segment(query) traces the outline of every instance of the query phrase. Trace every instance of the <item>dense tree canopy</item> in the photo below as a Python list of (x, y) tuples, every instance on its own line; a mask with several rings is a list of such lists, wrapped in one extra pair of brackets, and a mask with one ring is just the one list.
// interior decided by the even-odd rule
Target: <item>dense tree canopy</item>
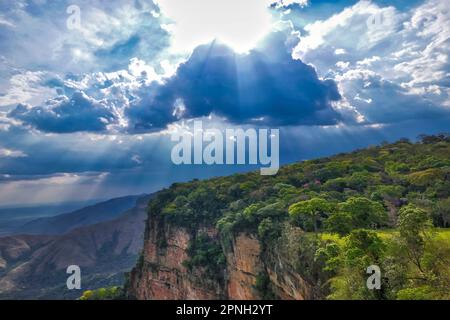
[[(450, 233), (442, 228), (450, 226), (450, 139), (448, 135), (423, 137), (419, 143), (412, 143), (404, 139), (392, 144), (386, 144), (332, 157), (306, 161), (285, 166), (274, 176), (262, 176), (255, 172), (173, 185), (168, 189), (161, 191), (150, 203), (149, 214), (163, 217), (165, 221), (177, 224), (193, 232), (203, 226), (216, 226), (220, 235), (192, 245), (190, 266), (205, 265), (213, 270), (223, 262), (219, 247), (227, 251), (227, 243), (239, 232), (251, 233), (259, 237), (265, 254), (270, 254), (271, 248), (278, 248), (287, 236), (290, 243), (296, 243), (295, 254), (289, 253), (298, 272), (312, 283), (316, 283), (319, 294), (332, 298), (382, 299), (435, 298), (447, 298), (450, 286)], [(380, 266), (383, 277), (383, 290), (375, 292), (365, 288), (366, 268), (372, 263)], [(261, 274), (260, 288), (268, 288), (267, 277)]]

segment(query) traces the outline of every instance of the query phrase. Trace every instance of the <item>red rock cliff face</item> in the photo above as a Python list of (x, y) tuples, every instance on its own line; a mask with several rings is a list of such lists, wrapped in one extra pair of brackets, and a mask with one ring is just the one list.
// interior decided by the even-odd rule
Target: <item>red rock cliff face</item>
[(239, 299), (243, 300), (250, 299), (258, 299), (258, 295), (254, 288), (257, 274), (261, 271), (262, 267), (260, 259), (260, 245), (258, 240), (254, 237), (240, 233), (233, 241), (232, 250), (226, 255), (227, 259), (227, 272), (228, 276), (227, 289), (227, 294), (229, 299)]
[[(168, 226), (164, 226), (157, 221), (149, 219), (144, 242), (143, 255), (141, 260), (132, 272), (130, 278), (130, 294), (138, 299), (156, 299), (160, 300), (173, 299), (220, 299), (224, 293), (222, 289), (218, 284), (203, 278), (201, 270), (188, 271), (182, 263), (188, 259), (187, 252), (190, 240), (192, 236), (185, 229)], [(214, 230), (200, 230), (205, 232), (214, 234)]]
[[(149, 299), (161, 300), (172, 299), (207, 299), (256, 300), (261, 298), (255, 287), (257, 276), (261, 271), (267, 272), (278, 297), (282, 299), (302, 299), (309, 298), (309, 285), (297, 274), (279, 257), (270, 258), (278, 265), (265, 266), (261, 257), (261, 246), (256, 236), (241, 233), (232, 240), (231, 248), (225, 251), (226, 261), (226, 268), (224, 272), (225, 283), (207, 279), (200, 268), (195, 268), (190, 272), (182, 263), (189, 258), (187, 253), (189, 242), (193, 235), (183, 228), (166, 225), (150, 219), (147, 226), (142, 259), (131, 273), (128, 291), (129, 295), (135, 298), (144, 300)], [(198, 233), (207, 233), (213, 237), (218, 237), (217, 231), (213, 228), (201, 228)]]

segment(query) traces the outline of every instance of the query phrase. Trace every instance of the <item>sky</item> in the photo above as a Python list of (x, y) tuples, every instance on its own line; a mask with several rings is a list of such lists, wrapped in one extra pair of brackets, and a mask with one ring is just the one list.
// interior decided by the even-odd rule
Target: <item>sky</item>
[(343, 152), (405, 137), (415, 139), (418, 135), (448, 132), (450, 125), (450, 11), (445, 1), (435, 0), (356, 1), (296, 0), (130, 0), (118, 1), (96, 0), (26, 0), (8, 1), (0, 0), (0, 206), (79, 201), (153, 192), (174, 182), (230, 174), (258, 168), (250, 165), (174, 165), (171, 161), (171, 133), (191, 128), (194, 121), (201, 119), (209, 128), (275, 128), (280, 130), (280, 161), (284, 164)]

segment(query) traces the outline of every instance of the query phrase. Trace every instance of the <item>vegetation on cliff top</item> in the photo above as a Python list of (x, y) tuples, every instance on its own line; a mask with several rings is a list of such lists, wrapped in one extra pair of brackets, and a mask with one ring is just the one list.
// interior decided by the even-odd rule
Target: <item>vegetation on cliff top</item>
[(88, 290), (84, 291), (82, 296), (78, 299), (81, 300), (120, 300), (124, 298), (125, 297), (123, 289), (120, 287), (115, 286), (113, 287), (101, 288), (94, 290)]
[[(222, 244), (225, 248), (236, 233), (245, 232), (258, 235), (264, 252), (270, 252), (285, 238), (293, 235), (292, 228), (304, 231), (295, 235), (295, 247), (288, 257), (299, 273), (316, 288), (319, 296), (337, 299), (450, 299), (450, 238), (443, 228), (450, 227), (450, 137), (446, 135), (423, 136), (420, 142), (412, 143), (405, 139), (392, 144), (386, 144), (331, 157), (297, 163), (282, 167), (276, 176), (262, 176), (255, 172), (186, 183), (177, 183), (162, 191), (149, 204), (149, 214), (190, 230), (197, 230), (203, 226), (217, 226)], [(221, 262), (214, 265), (221, 266), (223, 254), (213, 242), (219, 239), (209, 239), (206, 251), (196, 242), (192, 243), (190, 265), (203, 265), (210, 268), (211, 261)], [(366, 286), (366, 268), (371, 265), (379, 265), (382, 272), (382, 290), (368, 290)], [(270, 290), (270, 283), (261, 280), (258, 286)], [(213, 267), (210, 271), (219, 271)], [(265, 280), (263, 273), (260, 278)]]

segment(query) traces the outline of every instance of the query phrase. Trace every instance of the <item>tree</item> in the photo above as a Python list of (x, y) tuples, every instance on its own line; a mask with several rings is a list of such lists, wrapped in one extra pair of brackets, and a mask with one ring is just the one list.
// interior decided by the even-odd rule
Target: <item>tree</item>
[(422, 273), (425, 273), (421, 263), (421, 259), (424, 252), (425, 243), (425, 239), (427, 232), (432, 225), (427, 212), (410, 204), (400, 209), (399, 213), (398, 226), (401, 241), (411, 260)]
[(187, 249), (187, 252), (189, 256), (182, 264), (191, 271), (196, 267), (199, 267), (203, 268), (205, 276), (213, 280), (219, 281), (219, 282), (223, 280), (223, 271), (226, 265), (226, 259), (221, 244), (215, 239), (205, 233), (201, 233), (195, 238), (191, 240)]
[(372, 188), (373, 192), (371, 194), (371, 200), (378, 201), (388, 201), (393, 203), (398, 201), (402, 196), (405, 188), (399, 185), (376, 185), (378, 186)]
[(275, 239), (280, 235), (281, 229), (278, 224), (274, 223), (271, 218), (264, 218), (258, 226), (258, 237), (264, 241), (270, 241), (273, 239)]
[(338, 269), (338, 275), (331, 279), (331, 295), (328, 296), (329, 299), (385, 299), (384, 290), (369, 290), (366, 285), (367, 274), (366, 271), (368, 266), (373, 265), (381, 265), (386, 248), (385, 244), (379, 236), (375, 232), (366, 230), (354, 230), (348, 236), (344, 238), (344, 244), (342, 250), (338, 251), (338, 257), (331, 257), (332, 261), (328, 264), (334, 264), (338, 263), (338, 266), (334, 266)]
[(88, 290), (84, 291), (82, 296), (78, 299), (81, 300), (119, 300), (124, 298), (124, 293), (122, 288), (116, 286), (114, 287), (100, 288), (96, 290)]
[(348, 185), (349, 187), (358, 191), (361, 192), (370, 184), (372, 184), (377, 181), (378, 177), (374, 174), (372, 174), (367, 171), (359, 171), (361, 172), (356, 172), (351, 175), (348, 180)]
[(419, 187), (424, 187), (432, 185), (439, 181), (443, 180), (445, 174), (443, 170), (439, 168), (432, 168), (417, 172), (412, 173), (408, 176), (409, 182), (413, 185)]
[(294, 204), (289, 207), (289, 214), (295, 221), (299, 222), (302, 227), (307, 231), (311, 231), (311, 227), (316, 233), (318, 231), (319, 225), (322, 219), (328, 216), (333, 210), (333, 205), (326, 200), (321, 198), (312, 198), (312, 199), (304, 201), (299, 202)]
[(339, 204), (338, 208), (340, 212), (344, 212), (349, 214), (352, 219), (353, 228), (373, 228), (382, 226), (386, 224), (388, 219), (387, 213), (383, 206), (379, 203), (375, 201), (372, 201), (364, 197), (351, 197), (346, 201)]
[(427, 212), (411, 204), (400, 209), (398, 222), (399, 236), (394, 243), (391, 261), (394, 266), (403, 266), (401, 272), (391, 273), (389, 283), (397, 283), (397, 299), (450, 299), (450, 294), (448, 289), (450, 286), (450, 248), (446, 239), (438, 236), (430, 229), (432, 225)]
[(434, 224), (444, 227), (450, 227), (450, 198), (446, 198), (448, 199), (441, 200), (437, 202), (433, 211), (434, 214), (433, 217), (436, 221), (436, 223)]
[(439, 299), (439, 297), (436, 293), (434, 289), (430, 286), (425, 285), (425, 286), (418, 287), (412, 288), (407, 288), (400, 290), (397, 294), (397, 299), (400, 300), (432, 300)]
[(344, 236), (351, 232), (351, 231), (354, 227), (352, 216), (349, 213), (345, 212), (334, 212), (325, 222), (325, 226), (326, 230), (330, 232), (339, 234), (340, 236)]
[(354, 262), (356, 257), (362, 258), (362, 264), (367, 266), (371, 264), (379, 264), (381, 258), (384, 250), (385, 246), (383, 242), (375, 232), (366, 230), (353, 230), (347, 238), (347, 242), (346, 251), (347, 258), (350, 264)]
[(338, 178), (329, 180), (324, 184), (324, 188), (327, 190), (341, 192), (345, 191), (343, 190), (348, 187), (348, 178), (340, 177)]

